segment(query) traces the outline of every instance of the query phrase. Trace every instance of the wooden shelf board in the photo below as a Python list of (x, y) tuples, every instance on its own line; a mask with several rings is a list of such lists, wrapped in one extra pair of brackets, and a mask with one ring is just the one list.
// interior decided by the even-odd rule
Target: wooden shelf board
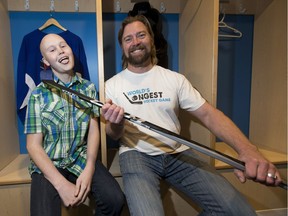
[(10, 164), (0, 171), (0, 184), (1, 186), (5, 185), (22, 184), (26, 184), (31, 182), (31, 178), (28, 171), (29, 159), (30, 161), (28, 154), (21, 154), (17, 156)]
[[(259, 148), (259, 150), (265, 157), (266, 158), (274, 164), (287, 164), (287, 154), (283, 153), (281, 153), (269, 150), (263, 148)], [(221, 152), (232, 157), (237, 158), (237, 153), (229, 146), (226, 143), (222, 142), (217, 142), (215, 146), (217, 148), (215, 148), (216, 150)], [(231, 168), (231, 166), (223, 162), (216, 159), (215, 162), (215, 166), (218, 170), (219, 169)]]
[[(19, 154), (10, 164), (0, 171), (0, 186), (11, 185), (23, 184), (27, 184), (31, 183), (31, 179), (30, 175), (28, 171), (28, 167), (30, 162), (29, 155), (27, 154)], [(119, 158), (118, 151), (116, 151), (112, 153), (113, 157), (111, 157), (112, 160), (110, 168), (110, 171), (114, 177), (121, 177), (120, 169), (118, 159), (119, 161)]]

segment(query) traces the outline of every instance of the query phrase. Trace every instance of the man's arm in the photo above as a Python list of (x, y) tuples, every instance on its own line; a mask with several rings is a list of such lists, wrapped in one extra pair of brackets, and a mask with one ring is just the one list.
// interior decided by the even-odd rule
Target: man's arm
[(57, 169), (52, 162), (44, 150), (42, 146), (43, 137), (42, 133), (38, 133), (36, 134), (27, 134), (27, 150), (29, 154), (29, 155), (36, 165), (41, 171), (45, 177), (54, 187), (58, 192), (65, 206), (72, 206), (75, 201), (74, 193), (75, 187), (75, 185), (66, 180)]
[[(281, 182), (281, 178), (279, 172), (273, 164), (263, 157), (263, 155), (258, 151), (257, 147), (252, 144), (232, 121), (220, 111), (212, 106), (206, 102), (198, 109), (194, 111), (189, 112), (194, 116), (200, 120), (213, 134), (231, 146), (238, 154), (239, 159), (245, 163), (245, 174), (239, 170), (235, 170), (235, 174), (241, 182), (245, 182), (246, 178), (251, 179), (269, 185), (277, 185)], [(278, 177), (275, 181), (273, 178), (267, 176), (268, 173), (272, 173)]]

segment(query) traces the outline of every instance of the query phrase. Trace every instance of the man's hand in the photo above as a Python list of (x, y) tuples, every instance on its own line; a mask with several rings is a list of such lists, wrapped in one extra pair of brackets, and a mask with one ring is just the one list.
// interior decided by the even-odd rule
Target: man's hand
[(238, 179), (243, 183), (248, 179), (270, 186), (277, 186), (282, 181), (281, 178), (280, 174), (275, 166), (265, 158), (262, 155), (257, 149), (257, 148), (253, 146), (254, 147), (246, 148), (244, 152), (239, 153), (239, 160), (245, 162), (245, 172), (240, 171), (235, 169), (234, 172)]
[(110, 122), (110, 123), (123, 125), (124, 117), (124, 110), (123, 108), (118, 106), (114, 104), (113, 104), (111, 99), (107, 99), (105, 104), (102, 107), (102, 114), (105, 119), (106, 120)]
[(107, 122), (105, 127), (107, 135), (109, 135), (112, 139), (116, 140), (120, 139), (124, 132), (124, 121), (125, 123), (124, 114), (124, 109), (114, 104), (113, 104), (111, 99), (108, 99), (104, 105), (102, 107), (102, 115)]

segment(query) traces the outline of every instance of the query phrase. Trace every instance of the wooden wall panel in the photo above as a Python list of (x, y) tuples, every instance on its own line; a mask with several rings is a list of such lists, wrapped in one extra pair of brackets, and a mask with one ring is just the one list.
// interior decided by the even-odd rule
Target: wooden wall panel
[(275, 151), (287, 152), (287, 0), (274, 0), (259, 17), (255, 20), (254, 33), (254, 49), (252, 75), (251, 103), (250, 124), (250, 138), (255, 145), (259, 145)]
[(30, 215), (30, 184), (19, 184), (21, 185), (5, 186), (0, 186), (0, 215), (3, 216), (26, 216)]
[[(212, 105), (216, 105), (217, 64), (218, 42), (218, 18), (219, 2), (217, 1), (203, 0), (189, 0), (186, 5), (180, 17), (179, 23), (180, 27), (179, 31), (180, 33), (179, 38), (182, 38), (179, 42), (179, 72), (185, 75), (195, 88), (196, 87), (201, 93)], [(209, 146), (213, 146), (214, 140), (215, 139), (210, 132), (198, 124), (194, 124), (186, 114), (183, 111), (180, 116), (182, 127), (182, 133), (184, 136), (192, 139)]]
[[(18, 133), (17, 129), (16, 112), (16, 103), (14, 87), (14, 81), (12, 57), (12, 51), (10, 33), (10, 26), (9, 17), (7, 9), (7, 0), (0, 0), (0, 25), (2, 29), (0, 32), (0, 71), (0, 99), (1, 103), (0, 110), (0, 150), (0, 170), (4, 167), (15, 158), (19, 153)], [(5, 29), (5, 31), (2, 30)]]

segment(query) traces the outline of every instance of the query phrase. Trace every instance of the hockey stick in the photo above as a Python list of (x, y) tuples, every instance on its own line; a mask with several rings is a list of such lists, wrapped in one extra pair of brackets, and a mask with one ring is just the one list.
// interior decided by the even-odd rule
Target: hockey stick
[[(244, 171), (245, 169), (245, 163), (230, 156), (208, 147), (195, 141), (186, 139), (179, 135), (166, 129), (149, 122), (141, 119), (138, 117), (125, 112), (124, 114), (124, 118), (129, 121), (159, 134), (175, 141), (183, 144), (191, 148), (204, 154), (212, 157), (228, 164), (237, 169)], [(73, 95), (79, 98), (95, 105), (102, 109), (103, 103), (99, 101), (78, 92), (56, 83), (52, 80), (43, 80), (44, 83), (51, 87), (53, 87), (67, 94)], [(281, 182), (278, 186), (286, 190), (287, 190), (287, 183)]]

